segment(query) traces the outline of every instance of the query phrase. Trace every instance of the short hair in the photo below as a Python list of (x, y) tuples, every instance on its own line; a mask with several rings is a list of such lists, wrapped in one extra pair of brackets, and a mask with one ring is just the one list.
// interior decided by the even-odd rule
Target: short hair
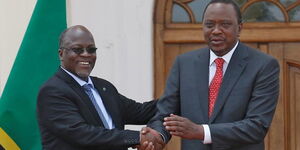
[(64, 47), (64, 45), (66, 41), (66, 37), (68, 32), (73, 30), (77, 30), (78, 29), (88, 33), (91, 35), (92, 40), (94, 40), (92, 35), (90, 31), (84, 26), (80, 25), (75, 25), (73, 26), (72, 26), (64, 30), (61, 34), (59, 38), (59, 49), (65, 48)]
[(237, 20), (239, 24), (242, 23), (242, 17), (240, 9), (236, 2), (235, 2), (232, 0), (211, 0), (207, 5), (204, 10), (203, 14), (202, 19), (204, 19), (204, 16), (209, 5), (216, 3), (220, 3), (229, 4), (233, 6), (236, 13), (237, 19)]
[(65, 38), (65, 35), (68, 30), (67, 29), (65, 30), (60, 34), (59, 41), (59, 49), (63, 48), (64, 46), (63, 45), (65, 41), (64, 42)]

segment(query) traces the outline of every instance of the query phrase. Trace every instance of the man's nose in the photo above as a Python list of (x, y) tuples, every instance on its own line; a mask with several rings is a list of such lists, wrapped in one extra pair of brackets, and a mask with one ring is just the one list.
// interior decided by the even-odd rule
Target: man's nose
[(216, 25), (213, 29), (212, 33), (214, 34), (218, 34), (222, 33), (222, 29), (221, 29), (220, 25)]
[(85, 49), (84, 50), (81, 54), (81, 56), (91, 56), (93, 54), (89, 53), (87, 53), (89, 52)]

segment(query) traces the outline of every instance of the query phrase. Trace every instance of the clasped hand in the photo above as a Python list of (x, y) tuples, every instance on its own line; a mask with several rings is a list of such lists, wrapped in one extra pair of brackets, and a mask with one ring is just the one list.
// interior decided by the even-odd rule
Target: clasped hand
[[(199, 125), (195, 123), (184, 117), (177, 116), (177, 115), (172, 114), (168, 117), (164, 118), (164, 122), (163, 124), (170, 134), (174, 136), (178, 136), (185, 139), (196, 139), (203, 140), (204, 138), (204, 130), (202, 125)], [(164, 148), (165, 144), (161, 136), (157, 131), (152, 129), (148, 127), (143, 127), (145, 128), (142, 128), (140, 137), (141, 137), (140, 141), (140, 145), (136, 147), (140, 150), (161, 150)]]
[(162, 150), (164, 148), (165, 144), (161, 136), (157, 131), (152, 129), (148, 127), (143, 127), (145, 128), (142, 128), (140, 136), (140, 146), (137, 146), (138, 150)]

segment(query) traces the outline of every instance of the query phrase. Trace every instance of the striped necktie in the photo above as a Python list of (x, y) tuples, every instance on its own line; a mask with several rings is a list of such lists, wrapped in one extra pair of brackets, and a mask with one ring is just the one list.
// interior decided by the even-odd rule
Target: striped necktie
[(105, 128), (109, 129), (109, 126), (99, 106), (97, 103), (95, 98), (93, 94), (91, 89), (93, 88), (91, 84), (86, 84), (84, 85), (83, 86), (83, 87), (86, 93), (89, 97), (98, 113), (98, 114), (100, 117), (100, 118), (102, 121), (105, 127)]

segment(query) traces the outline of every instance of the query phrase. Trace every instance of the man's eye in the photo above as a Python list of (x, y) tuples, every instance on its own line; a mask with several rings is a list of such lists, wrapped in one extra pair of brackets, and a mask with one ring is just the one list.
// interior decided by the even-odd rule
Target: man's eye
[(80, 54), (84, 51), (83, 48), (72, 48), (72, 51), (77, 54)]
[(93, 47), (85, 49), (87, 50), (87, 52), (91, 54), (96, 52), (97, 48), (96, 47)]
[(226, 27), (230, 27), (232, 24), (228, 22), (224, 22), (223, 24), (222, 22), (222, 26), (228, 28)]
[(215, 25), (212, 23), (205, 23), (205, 26), (209, 28), (211, 28)]

